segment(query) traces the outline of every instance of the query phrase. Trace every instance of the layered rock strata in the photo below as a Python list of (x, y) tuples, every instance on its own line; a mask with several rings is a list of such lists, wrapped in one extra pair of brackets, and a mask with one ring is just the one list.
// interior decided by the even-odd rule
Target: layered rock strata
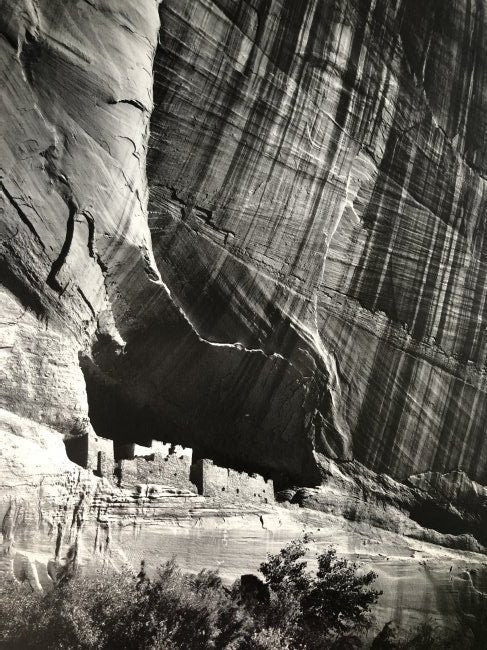
[[(384, 593), (375, 612), (374, 630), (393, 619), (403, 630), (430, 619), (445, 627), (468, 626), (470, 613), (487, 589), (487, 563), (484, 550), (471, 535), (440, 533), (415, 520), (410, 509), (438, 505), (421, 490), (401, 484), (385, 476), (380, 477), (353, 463), (338, 465), (330, 461), (326, 468), (326, 478), (320, 488), (302, 488), (277, 494), (282, 505), (247, 495), (244, 503), (236, 492), (201, 489), (202, 495), (180, 485), (190, 467), (187, 462), (175, 480), (155, 471), (119, 488), (112, 451), (111, 470), (104, 479), (96, 476), (98, 469), (83, 469), (68, 459), (60, 432), (5, 411), (0, 411), (0, 429), (4, 443), (0, 453), (0, 523), (2, 538), (0, 553), (0, 577), (11, 575), (37, 589), (50, 589), (61, 566), (74, 559), (84, 574), (111, 570), (135, 572), (143, 559), (151, 572), (160, 563), (175, 556), (179, 564), (191, 571), (210, 566), (218, 567), (223, 578), (230, 582), (244, 572), (255, 571), (267, 552), (277, 552), (286, 542), (308, 532), (313, 536), (312, 553), (333, 544), (341, 554), (375, 570)], [(458, 509), (469, 492), (479, 488), (463, 477), (445, 478), (435, 489), (449, 495)], [(210, 476), (210, 486), (216, 486), (222, 475), (221, 469)], [(252, 491), (257, 479), (243, 475), (241, 479)], [(411, 483), (433, 480), (430, 476), (416, 477)], [(96, 441), (103, 455), (108, 453), (106, 445)], [(155, 458), (138, 457), (145, 464), (154, 462)]]
[[(1, 472), (2, 570), (44, 585), (72, 546), (85, 566), (134, 566), (143, 558), (154, 564), (177, 548), (179, 561), (189, 568), (220, 563), (226, 578), (255, 568), (265, 554), (310, 528), (321, 546), (332, 542), (376, 567), (389, 598), (381, 602), (383, 619), (417, 619), (423, 611), (451, 620), (485, 591), (486, 456), (485, 415), (485, 255), (483, 215), (485, 206), (485, 17), (478, 4), (463, 1), (309, 0), (179, 0), (127, 2), (120, 0), (4, 0), (0, 13), (1, 124), (0, 129), (0, 324), (2, 460)], [(85, 471), (67, 460), (62, 442), (95, 434), (124, 447), (156, 438), (193, 447), (199, 459), (210, 458), (225, 468), (227, 489), (238, 470), (257, 471), (277, 483), (283, 505), (229, 503), (215, 497), (220, 478), (205, 496), (173, 487), (139, 492), (139, 465), (124, 487), (92, 474), (110, 475), (110, 459), (88, 454)]]
[[(330, 466), (328, 486), (296, 495), (287, 505), (239, 500), (238, 495), (221, 492), (206, 496), (168, 484), (142, 484), (126, 488), (117, 487), (115, 480), (97, 478), (92, 471), (81, 468), (67, 459), (60, 433), (5, 412), (1, 412), (2, 447), (0, 481), (0, 521), (2, 536), (0, 547), (0, 578), (12, 575), (38, 589), (50, 589), (60, 567), (74, 558), (84, 574), (114, 570), (136, 572), (143, 559), (150, 573), (162, 562), (174, 556), (180, 565), (193, 572), (206, 567), (218, 567), (223, 578), (229, 582), (249, 571), (256, 571), (267, 552), (277, 552), (284, 544), (306, 532), (313, 536), (310, 561), (315, 553), (333, 543), (341, 554), (377, 571), (379, 587), (385, 591), (376, 611), (375, 630), (391, 619), (404, 629), (429, 618), (449, 627), (467, 624), (469, 613), (487, 586), (487, 563), (483, 554), (447, 547), (442, 539), (427, 538), (434, 533), (397, 516), (397, 503), (382, 512), (397, 528), (387, 531), (377, 515), (380, 509), (376, 485), (366, 486), (367, 474), (362, 472), (361, 498), (349, 488), (347, 500), (343, 483), (352, 480)], [(383, 489), (387, 498), (400, 491), (400, 484)], [(350, 517), (353, 500), (358, 511)]]

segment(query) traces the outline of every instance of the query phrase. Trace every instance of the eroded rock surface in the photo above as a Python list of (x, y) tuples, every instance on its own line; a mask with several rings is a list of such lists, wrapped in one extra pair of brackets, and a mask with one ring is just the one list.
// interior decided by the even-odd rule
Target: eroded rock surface
[[(446, 621), (462, 610), (457, 601), (485, 593), (486, 456), (485, 415), (485, 141), (485, 16), (479, 5), (465, 0), (374, 0), (179, 0), (126, 2), (122, 0), (4, 0), (0, 13), (1, 122), (0, 127), (0, 334), (2, 431), (1, 468), (2, 569), (37, 586), (48, 583), (60, 560), (73, 548), (87, 566), (134, 566), (144, 557), (153, 564), (176, 551), (185, 566), (220, 563), (227, 578), (254, 568), (268, 551), (311, 527), (322, 545), (331, 541), (375, 566), (391, 595), (381, 604), (384, 620), (417, 617), (429, 611)], [(151, 496), (97, 477), (67, 460), (61, 440), (93, 432), (120, 442), (144, 444), (153, 438), (193, 447), (198, 456), (235, 470), (258, 471), (281, 487), (283, 505), (234, 505), (197, 494), (156, 490)]]
[[(148, 572), (154, 571), (160, 563), (175, 556), (180, 565), (191, 572), (210, 566), (218, 568), (225, 581), (231, 582), (242, 574), (257, 570), (267, 552), (276, 552), (289, 541), (307, 533), (313, 536), (309, 560), (313, 562), (314, 553), (333, 544), (340, 553), (378, 572), (377, 586), (384, 590), (376, 611), (375, 630), (391, 619), (404, 629), (429, 618), (452, 628), (461, 623), (487, 587), (487, 563), (483, 553), (439, 545), (446, 540), (433, 538), (403, 515), (401, 520), (391, 507), (383, 514), (395, 522), (396, 530), (384, 530), (385, 524), (365, 513), (375, 507), (349, 492), (347, 509), (355, 502), (358, 512), (352, 517), (344, 511), (343, 485), (331, 500), (330, 486), (307, 491), (307, 495), (286, 504), (243, 503), (239, 498), (214, 495), (206, 497), (187, 490), (153, 485), (117, 487), (113, 481), (98, 478), (67, 459), (61, 435), (52, 429), (2, 411), (0, 417), (2, 439), (0, 481), (0, 579), (7, 575), (29, 582), (34, 589), (50, 589), (60, 568), (73, 558), (84, 573), (117, 570), (137, 573), (141, 560), (145, 560)], [(342, 473), (329, 467), (337, 486)], [(422, 530), (424, 537), (409, 533)], [(393, 495), (392, 486), (387, 495)]]
[[(150, 223), (156, 260), (165, 281), (202, 337), (218, 342), (234, 342), (283, 356), (301, 376), (299, 393), (293, 392), (294, 373), (284, 368), (273, 384), (269, 407), (263, 413), (255, 396), (252, 409), (229, 391), (213, 410), (232, 409), (232, 424), (254, 445), (245, 425), (245, 413), (251, 410), (252, 430), (269, 441), (269, 456), (297, 436), (311, 440), (314, 449), (341, 459), (356, 458), (374, 470), (402, 478), (417, 472), (460, 469), (479, 482), (486, 480), (485, 391), (485, 252), (483, 218), (485, 207), (485, 144), (482, 139), (485, 108), (485, 14), (467, 2), (372, 2), (284, 2), (184, 2), (168, 0), (162, 7), (161, 44), (155, 59), (155, 96), (148, 170), (151, 188)], [(249, 354), (239, 366), (239, 385), (254, 386), (257, 359)], [(273, 427), (275, 400), (291, 424)], [(220, 374), (211, 368), (217, 393)], [(306, 415), (297, 420), (297, 399)], [(220, 432), (214, 446), (223, 445)]]

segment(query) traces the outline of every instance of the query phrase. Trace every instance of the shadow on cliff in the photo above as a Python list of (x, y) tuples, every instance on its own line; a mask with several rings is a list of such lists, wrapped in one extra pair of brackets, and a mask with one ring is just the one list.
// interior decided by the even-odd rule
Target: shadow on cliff
[(267, 356), (259, 351), (250, 352), (230, 346), (214, 346), (199, 340), (183, 320), (172, 326), (159, 321), (145, 324), (143, 330), (132, 332), (122, 355), (114, 355), (109, 340), (98, 339), (93, 346), (92, 357), (80, 355), (80, 364), (85, 378), (89, 408), (89, 417), (96, 432), (102, 436), (126, 442), (140, 442), (156, 439), (192, 447), (197, 455), (207, 457), (234, 469), (258, 472), (277, 481), (281, 485), (291, 481), (303, 485), (317, 485), (321, 479), (313, 452), (312, 439), (313, 423), (308, 413), (319, 391), (312, 379), (304, 383), (302, 376), (285, 360), (277, 356)]

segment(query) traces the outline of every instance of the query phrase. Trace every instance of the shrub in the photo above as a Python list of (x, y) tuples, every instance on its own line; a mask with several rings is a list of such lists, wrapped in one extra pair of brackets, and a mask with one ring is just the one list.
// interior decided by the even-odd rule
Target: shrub
[(475, 646), (476, 642), (469, 633), (465, 634), (466, 630), (458, 630), (454, 632), (443, 630), (429, 620), (427, 620), (419, 625), (417, 629), (412, 631), (402, 639), (397, 638), (397, 631), (391, 622), (387, 623), (371, 644), (371, 650), (477, 650), (477, 648), (485, 648), (485, 635), (481, 646)]
[(318, 557), (318, 572), (308, 572), (305, 559), (306, 540), (290, 543), (277, 554), (269, 556), (261, 567), (265, 582), (252, 575), (243, 576), (231, 589), (226, 588), (215, 571), (204, 570), (195, 575), (184, 574), (172, 560), (161, 566), (155, 577), (148, 580), (143, 568), (138, 576), (111, 573), (88, 578), (71, 571), (62, 571), (56, 585), (47, 593), (36, 593), (24, 585), (7, 581), (0, 585), (0, 647), (5, 649), (40, 650), (62, 649), (173, 650), (182, 648), (189, 650), (290, 650), (326, 648), (355, 648), (360, 646), (359, 632), (367, 627), (369, 608), (377, 600), (378, 592), (368, 588), (376, 576), (372, 573), (360, 574), (356, 565), (337, 558), (335, 551), (330, 549)]
[(370, 608), (377, 600), (381, 592), (369, 588), (377, 577), (374, 572), (360, 573), (359, 568), (355, 563), (337, 557), (335, 549), (331, 548), (318, 556), (318, 570), (315, 576), (307, 570), (307, 563), (304, 559), (308, 539), (304, 537), (303, 541), (294, 541), (289, 544), (276, 555), (272, 555), (260, 567), (272, 594), (268, 620), (269, 624), (286, 630), (296, 643), (300, 640), (308, 648), (336, 647), (334, 648), (361, 647), (359, 636), (370, 626)]
[[(130, 576), (111, 574), (93, 578), (75, 577), (44, 595), (33, 593), (24, 586), (11, 583), (1, 585), (0, 592), (2, 604), (0, 627), (0, 641), (4, 648), (118, 648), (123, 649), (149, 648), (168, 649), (183, 648), (194, 649), (230, 647), (247, 629), (252, 630), (248, 616), (231, 598), (214, 572), (203, 572), (193, 577), (184, 575), (172, 561), (162, 566), (155, 580), (141, 582)], [(16, 611), (14, 616), (9, 616), (11, 608)]]

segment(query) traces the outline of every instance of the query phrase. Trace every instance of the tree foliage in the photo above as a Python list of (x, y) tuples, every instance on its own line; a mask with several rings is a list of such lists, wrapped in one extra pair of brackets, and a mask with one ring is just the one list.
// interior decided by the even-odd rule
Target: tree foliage
[(330, 548), (317, 557), (318, 568), (315, 575), (308, 570), (308, 563), (304, 560), (308, 539), (304, 537), (303, 541), (293, 541), (275, 555), (270, 556), (260, 567), (273, 596), (270, 609), (270, 623), (286, 628), (295, 639), (302, 638), (308, 648), (358, 646), (360, 633), (364, 632), (370, 625), (370, 607), (376, 603), (381, 593), (370, 587), (377, 577), (374, 572), (361, 572), (357, 564), (337, 557), (336, 549)]
[[(0, 648), (7, 650), (75, 650), (177, 650), (312, 650), (356, 648), (363, 646), (364, 633), (370, 624), (371, 609), (381, 593), (373, 589), (375, 573), (363, 571), (357, 564), (338, 557), (333, 547), (316, 557), (317, 569), (311, 572), (305, 558), (309, 557), (308, 538), (290, 543), (277, 554), (269, 556), (261, 566), (262, 579), (252, 574), (245, 575), (229, 589), (214, 570), (204, 570), (195, 575), (184, 574), (172, 560), (162, 565), (155, 576), (148, 578), (144, 566), (138, 575), (109, 573), (85, 578), (71, 567), (69, 571), (61, 571), (56, 585), (46, 593), (33, 592), (29, 585), (6, 580), (0, 582)], [(470, 625), (469, 640), (461, 639), (461, 644), (444, 636), (427, 622), (405, 640), (398, 640), (392, 624), (387, 624), (372, 643), (373, 650), (416, 650), (485, 648), (485, 606), (481, 603), (479, 614)]]

